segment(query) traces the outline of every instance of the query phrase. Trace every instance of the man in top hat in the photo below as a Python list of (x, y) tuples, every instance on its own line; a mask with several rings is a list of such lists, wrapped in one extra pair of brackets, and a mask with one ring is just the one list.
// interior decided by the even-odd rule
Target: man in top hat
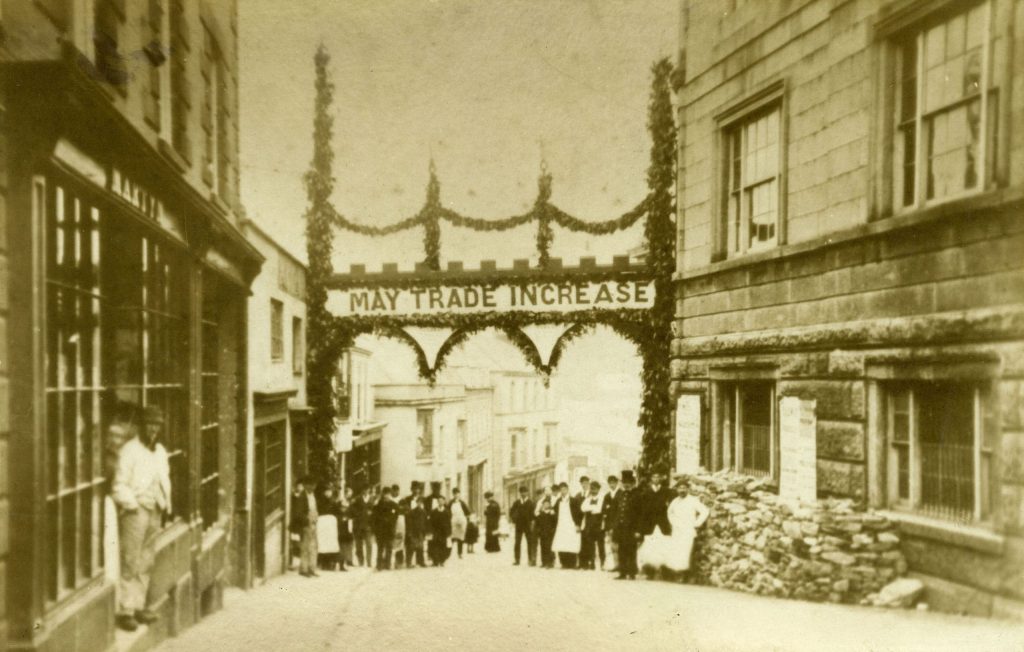
[(633, 471), (626, 469), (621, 474), (622, 487), (619, 492), (618, 505), (612, 526), (613, 534), (618, 546), (618, 574), (616, 579), (635, 579), (638, 572), (637, 555), (639, 540), (639, 518), (641, 506), (640, 494), (636, 487), (636, 481)]
[(621, 502), (621, 490), (618, 477), (611, 475), (607, 477), (608, 485), (608, 490), (604, 497), (603, 507), (605, 528), (611, 554), (611, 570), (618, 572), (618, 543), (615, 533), (615, 523), (617, 519), (619, 507)]
[(424, 550), (424, 543), (427, 533), (427, 513), (423, 496), (423, 483), (418, 481), (412, 481), (410, 495), (402, 499), (400, 503), (406, 519), (405, 540), (406, 568), (411, 568), (415, 565), (425, 567)]
[(160, 529), (163, 514), (170, 509), (171, 487), (167, 451), (158, 441), (164, 424), (163, 414), (156, 406), (150, 405), (143, 412), (143, 428), (141, 433), (130, 431), (131, 436), (120, 449), (112, 487), (112, 498), (118, 509), (118, 521), (120, 548), (120, 577), (118, 589), (118, 610), (116, 621), (118, 626), (129, 631), (137, 629), (138, 623), (148, 624), (156, 621), (158, 617), (147, 605), (147, 596), (151, 571), (155, 553), (155, 538)]
[(392, 487), (382, 487), (380, 499), (374, 507), (372, 516), (374, 533), (377, 543), (377, 570), (387, 570), (391, 568), (393, 547), (399, 512), (398, 504), (393, 495)]
[[(571, 497), (570, 502), (570, 506), (574, 513), (582, 514), (582, 506), (584, 501), (590, 490), (590, 481), (588, 476), (582, 476), (580, 479), (580, 491)], [(585, 551), (583, 545), (583, 538), (581, 532), (581, 541), (579, 550), (577, 554), (577, 561), (580, 562), (585, 558)], [(582, 563), (578, 563), (574, 568), (583, 569)], [(581, 518), (581, 525), (582, 523), (582, 515)]]
[(316, 489), (316, 482), (311, 475), (301, 477), (292, 498), (290, 529), (299, 535), (299, 575), (306, 577), (315, 577), (318, 557), (317, 525), (319, 514), (315, 493)]
[(514, 565), (520, 565), (521, 559), (521, 545), (524, 539), (526, 541), (529, 566), (536, 566), (536, 548), (534, 544), (534, 532), (535, 506), (529, 495), (529, 488), (523, 484), (519, 488), (519, 496), (512, 505), (509, 512), (509, 518), (515, 527), (514, 558)]

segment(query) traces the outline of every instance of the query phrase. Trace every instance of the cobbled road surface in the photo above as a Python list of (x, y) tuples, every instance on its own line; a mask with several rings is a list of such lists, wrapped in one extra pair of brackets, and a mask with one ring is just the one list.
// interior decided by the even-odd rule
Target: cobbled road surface
[(438, 568), (376, 572), (360, 568), (345, 573), (321, 572), (320, 578), (304, 578), (290, 572), (248, 592), (232, 590), (225, 595), (225, 608), (158, 648), (160, 652), (195, 651), (297, 652), (383, 650), (424, 652), (465, 650), (498, 651), (562, 650), (580, 652), (632, 650), (805, 650), (819, 652), (838, 650), (949, 650), (1024, 650), (1024, 625), (937, 613), (819, 604), (752, 596), (719, 589), (641, 580), (616, 582), (609, 572), (548, 570), (512, 565), (508, 545), (503, 553), (467, 555)]

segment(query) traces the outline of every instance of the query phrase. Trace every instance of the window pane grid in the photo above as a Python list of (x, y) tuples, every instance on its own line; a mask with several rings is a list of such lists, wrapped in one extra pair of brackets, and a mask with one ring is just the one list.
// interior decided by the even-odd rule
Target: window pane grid
[(417, 444), (417, 457), (430, 457), (433, 453), (433, 410), (417, 410), (417, 427), (418, 431)]
[[(903, 46), (898, 50), (896, 125), (897, 195), (902, 206), (911, 207), (921, 202), (954, 198), (983, 189), (993, 158), (996, 113), (990, 109), (997, 99), (992, 81), (992, 61), (1002, 56), (998, 41), (990, 33), (990, 2), (982, 2), (942, 22), (921, 30), (914, 42)], [(923, 193), (917, 190), (923, 184)]]
[(937, 518), (967, 522), (986, 518), (989, 509), (988, 486), (989, 454), (981, 445), (983, 421), (978, 412), (984, 409), (976, 387), (948, 382), (920, 383), (889, 390), (888, 417), (890, 459), (890, 499), (918, 512)]
[(45, 490), (47, 542), (45, 579), (47, 600), (56, 601), (85, 584), (101, 571), (99, 541), (102, 534), (102, 486), (104, 482), (101, 453), (103, 436), (100, 420), (101, 373), (100, 358), (101, 297), (97, 271), (100, 263), (99, 212), (56, 183), (47, 188), (43, 179), (37, 179), (37, 207), (46, 232), (46, 352), (44, 377), (46, 384)]
[(201, 399), (199, 444), (200, 448), (199, 471), (200, 476), (199, 497), (200, 519), (205, 530), (217, 522), (219, 516), (220, 422), (221, 406), (219, 365), (220, 345), (218, 313), (221, 287), (213, 277), (204, 278), (203, 289), (203, 316), (201, 328), (202, 340), (200, 384)]
[(727, 250), (734, 254), (773, 246), (777, 243), (779, 195), (778, 190), (780, 155), (780, 128), (781, 110), (777, 107), (754, 115), (725, 133), (727, 145), (725, 214)]

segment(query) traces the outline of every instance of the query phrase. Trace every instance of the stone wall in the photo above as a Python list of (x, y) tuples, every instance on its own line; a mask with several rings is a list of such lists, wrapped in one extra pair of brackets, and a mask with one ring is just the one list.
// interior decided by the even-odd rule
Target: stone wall
[(907, 573), (907, 562), (901, 551), (897, 524), (876, 513), (858, 510), (850, 500), (826, 499), (814, 504), (791, 506), (770, 491), (764, 481), (727, 472), (689, 476), (692, 490), (712, 512), (696, 541), (693, 566), (697, 582), (751, 593), (816, 601), (910, 607), (923, 590), (919, 582), (898, 580)]

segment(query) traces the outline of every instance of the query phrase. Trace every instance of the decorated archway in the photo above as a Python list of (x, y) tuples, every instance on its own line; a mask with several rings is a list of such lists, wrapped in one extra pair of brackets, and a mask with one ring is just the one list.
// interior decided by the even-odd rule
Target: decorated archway
[[(637, 346), (643, 365), (643, 392), (638, 423), (643, 432), (640, 467), (667, 470), (671, 464), (669, 380), (671, 329), (674, 307), (671, 278), (675, 265), (674, 195), (675, 130), (669, 89), (671, 66), (665, 59), (652, 66), (653, 77), (647, 124), (652, 138), (651, 161), (647, 171), (648, 193), (635, 207), (620, 216), (602, 221), (588, 221), (570, 215), (552, 203), (552, 176), (542, 164), (534, 206), (526, 213), (497, 220), (468, 217), (443, 204), (439, 180), (432, 161), (425, 203), (416, 215), (378, 227), (341, 215), (332, 204), (333, 121), (330, 112), (334, 88), (328, 77), (329, 54), (321, 47), (316, 56), (316, 95), (313, 162), (305, 178), (309, 200), (306, 231), (310, 273), (308, 287), (308, 399), (312, 408), (313, 471), (328, 477), (335, 409), (331, 380), (338, 357), (363, 333), (403, 339), (415, 349), (420, 376), (433, 383), (450, 352), (472, 334), (492, 327), (504, 333), (539, 373), (549, 376), (569, 341), (596, 325), (606, 325)], [(535, 222), (537, 263), (518, 259), (510, 269), (499, 269), (493, 261), (482, 261), (471, 270), (454, 261), (441, 268), (441, 220), (457, 227), (496, 233)], [(415, 228), (423, 230), (424, 258), (411, 272), (399, 272), (397, 264), (386, 264), (380, 272), (368, 273), (363, 266), (354, 265), (347, 273), (335, 273), (331, 261), (335, 230), (381, 237)], [(596, 235), (612, 234), (635, 224), (644, 219), (645, 255), (640, 263), (619, 255), (611, 265), (598, 266), (593, 259), (583, 258), (568, 265), (549, 255), (556, 224), (564, 229)]]

